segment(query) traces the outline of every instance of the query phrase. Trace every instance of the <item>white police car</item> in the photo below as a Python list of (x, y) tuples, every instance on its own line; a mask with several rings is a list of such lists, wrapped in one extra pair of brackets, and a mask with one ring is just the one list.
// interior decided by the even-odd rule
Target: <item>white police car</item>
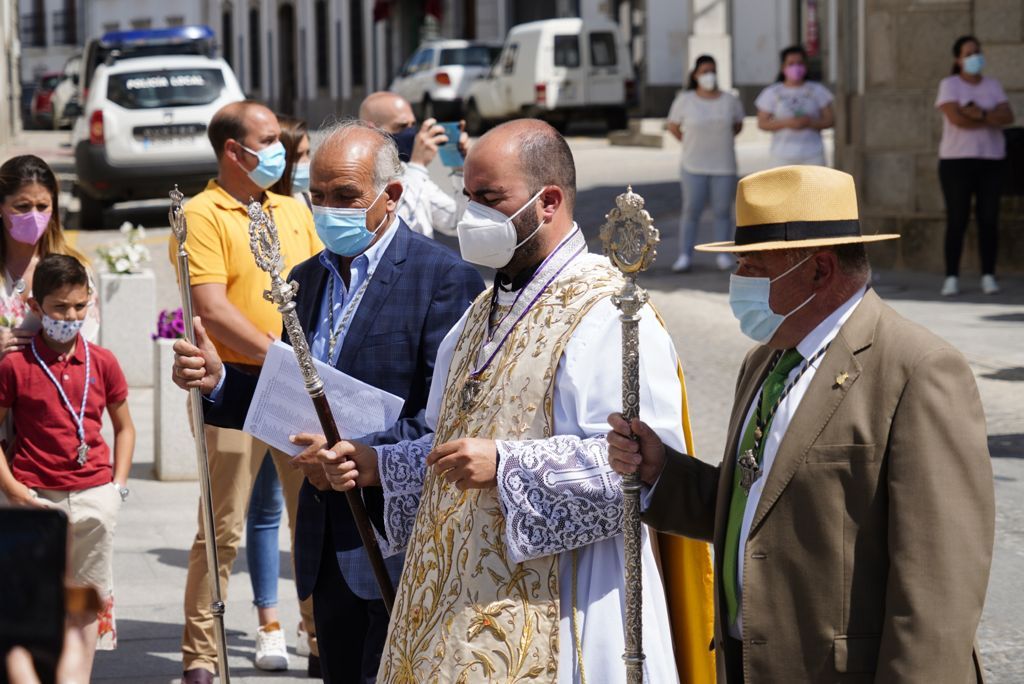
[(226, 104), (244, 99), (243, 91), (229, 65), (222, 59), (196, 55), (165, 55), (130, 58), (97, 66), (83, 108), (83, 115), (77, 120), (72, 136), (78, 180), (76, 188), (81, 201), (81, 224), (83, 228), (102, 228), (103, 210), (115, 202), (142, 199), (164, 198), (176, 183), (185, 194), (198, 193), (217, 172), (216, 158), (206, 135), (207, 126), (214, 113)]

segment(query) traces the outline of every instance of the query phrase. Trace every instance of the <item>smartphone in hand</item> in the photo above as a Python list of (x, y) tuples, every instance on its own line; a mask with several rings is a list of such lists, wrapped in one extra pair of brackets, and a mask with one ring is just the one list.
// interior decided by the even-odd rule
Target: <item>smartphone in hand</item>
[(444, 128), (448, 141), (439, 148), (439, 155), (443, 165), (447, 167), (462, 167), (465, 162), (458, 145), (461, 132), (460, 124), (457, 122), (443, 122), (438, 124)]

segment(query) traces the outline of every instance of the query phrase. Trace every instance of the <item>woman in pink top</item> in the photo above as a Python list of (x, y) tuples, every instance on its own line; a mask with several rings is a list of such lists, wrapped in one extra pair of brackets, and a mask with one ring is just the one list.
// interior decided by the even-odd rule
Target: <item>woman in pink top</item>
[(946, 276), (941, 291), (944, 297), (959, 294), (959, 268), (964, 236), (967, 228), (972, 198), (976, 200), (976, 217), (979, 229), (979, 248), (982, 268), (981, 287), (986, 294), (994, 294), (1000, 291), (995, 278), (999, 203), (1005, 152), (1005, 140), (1001, 128), (1013, 122), (1014, 117), (1002, 87), (996, 79), (983, 76), (984, 58), (979, 40), (972, 36), (961, 36), (953, 45), (954, 62), (952, 74), (940, 82), (936, 106), (943, 114), (943, 132), (939, 150), (939, 174), (947, 211), (947, 227), (945, 241)]

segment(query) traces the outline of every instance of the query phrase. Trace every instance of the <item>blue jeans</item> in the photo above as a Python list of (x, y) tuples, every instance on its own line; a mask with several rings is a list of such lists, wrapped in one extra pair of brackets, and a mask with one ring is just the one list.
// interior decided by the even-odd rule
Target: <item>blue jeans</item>
[(279, 528), (284, 503), (281, 485), (269, 451), (264, 457), (253, 486), (246, 520), (246, 554), (254, 597), (254, 604), (260, 608), (276, 607), (278, 600), (278, 583), (280, 560), (278, 544)]
[(684, 170), (680, 173), (683, 201), (680, 230), (680, 255), (693, 256), (700, 219), (709, 200), (713, 215), (713, 231), (714, 241), (729, 241), (733, 234), (733, 225), (732, 212), (735, 199), (737, 180), (736, 175), (714, 175), (692, 174)]

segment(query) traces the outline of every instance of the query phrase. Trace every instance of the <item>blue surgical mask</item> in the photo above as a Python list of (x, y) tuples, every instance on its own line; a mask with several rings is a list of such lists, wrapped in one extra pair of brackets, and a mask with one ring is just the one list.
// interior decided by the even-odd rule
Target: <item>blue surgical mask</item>
[(256, 151), (238, 143), (244, 150), (258, 157), (258, 164), (254, 169), (247, 171), (249, 178), (262, 189), (266, 190), (277, 182), (283, 175), (286, 164), (286, 156), (285, 149), (280, 141), (258, 151)]
[(308, 192), (310, 185), (310, 163), (304, 163), (295, 165), (293, 174), (292, 185), (293, 192)]
[[(351, 257), (362, 253), (373, 240), (375, 233), (368, 230), (366, 224), (367, 212), (385, 192), (386, 185), (367, 208), (335, 208), (313, 205), (312, 210), (316, 232), (327, 249), (335, 254), (346, 257)], [(375, 231), (380, 228), (380, 224), (373, 230)], [(381, 224), (387, 219), (386, 214)]]
[(963, 59), (963, 68), (964, 72), (970, 75), (976, 75), (981, 73), (984, 67), (985, 61), (982, 53), (975, 53)]
[(729, 301), (733, 314), (739, 321), (741, 330), (744, 334), (756, 342), (764, 344), (772, 339), (784, 321), (811, 301), (815, 293), (784, 316), (771, 310), (770, 303), (771, 284), (786, 276), (812, 257), (809, 256), (775, 278), (741, 276), (733, 274), (730, 279), (729, 294)]
[(408, 163), (410, 161), (415, 142), (416, 137), (419, 131), (418, 127), (414, 125), (406, 128), (397, 133), (390, 133), (389, 135), (394, 141), (398, 149), (399, 157), (400, 161)]

